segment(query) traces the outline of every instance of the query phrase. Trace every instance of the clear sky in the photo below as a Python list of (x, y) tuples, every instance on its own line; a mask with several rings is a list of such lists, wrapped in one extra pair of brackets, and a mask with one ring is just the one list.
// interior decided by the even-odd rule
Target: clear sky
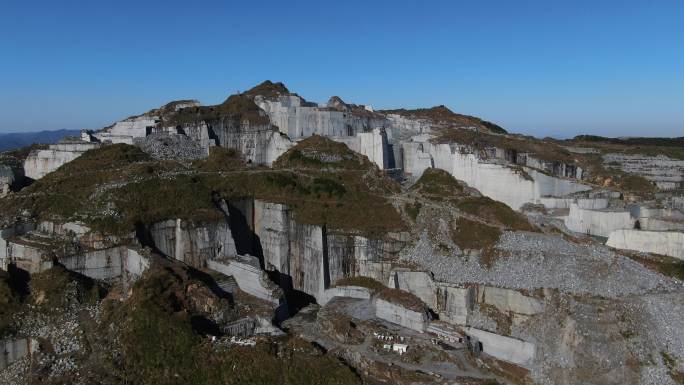
[(220, 103), (229, 94), (246, 89), (266, 79), (283, 82), (293, 91), (312, 101), (325, 101), (332, 95), (377, 108), (420, 107), (444, 104), (457, 112), (479, 116), (515, 131), (540, 136), (566, 137), (581, 133), (615, 136), (684, 136), (684, 0), (662, 1), (486, 1), (293, 1), (182, 1), (108, 0), (68, 1), (0, 0), (0, 132), (69, 128), (99, 128), (125, 117), (143, 112), (174, 99), (195, 98), (206, 104)]

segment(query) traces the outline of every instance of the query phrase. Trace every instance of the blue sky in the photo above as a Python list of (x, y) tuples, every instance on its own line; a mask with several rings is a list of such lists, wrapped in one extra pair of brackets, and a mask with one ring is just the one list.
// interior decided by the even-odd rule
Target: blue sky
[(312, 101), (324, 101), (337, 94), (347, 101), (372, 105), (377, 108), (418, 107), (444, 104), (457, 112), (479, 116), (514, 131), (540, 136), (566, 137), (581, 133), (615, 136), (684, 136), (684, 1), (336, 1), (143, 1), (65, 1), (0, 0), (0, 132), (69, 128), (99, 128), (124, 117), (146, 111), (173, 99), (196, 98), (206, 104), (216, 104), (235, 91), (247, 89), (266, 79), (282, 81), (293, 91)]

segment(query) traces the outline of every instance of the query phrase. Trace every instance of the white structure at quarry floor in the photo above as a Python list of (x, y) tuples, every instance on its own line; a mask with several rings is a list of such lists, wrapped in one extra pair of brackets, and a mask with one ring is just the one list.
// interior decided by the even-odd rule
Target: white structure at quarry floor
[(582, 209), (576, 204), (571, 204), (569, 213), (565, 220), (565, 224), (568, 229), (574, 232), (596, 236), (607, 237), (614, 231), (620, 229), (633, 229), (635, 225), (635, 221), (628, 210), (600, 210)]
[(611, 233), (606, 244), (611, 247), (636, 251), (653, 253), (673, 257), (684, 261), (684, 232), (666, 231), (621, 230), (617, 230)]
[(482, 351), (487, 354), (498, 359), (506, 361), (525, 367), (530, 367), (534, 361), (536, 349), (535, 344), (517, 339), (500, 335), (482, 330), (469, 327), (464, 330), (468, 336), (477, 338), (482, 345)]

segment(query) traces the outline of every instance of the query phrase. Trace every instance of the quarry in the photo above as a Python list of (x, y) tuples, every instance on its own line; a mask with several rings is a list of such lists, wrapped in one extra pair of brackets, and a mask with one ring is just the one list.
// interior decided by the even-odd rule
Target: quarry
[(308, 101), (281, 84), (267, 81), (210, 107), (193, 100), (179, 100), (56, 144), (0, 153), (0, 384), (168, 383), (491, 384), (684, 384), (684, 157), (663, 143), (612, 141), (605, 138), (541, 139), (514, 134), (480, 118), (455, 113), (443, 106), (419, 109), (376, 110), (369, 105), (350, 104), (333, 95), (325, 104)]

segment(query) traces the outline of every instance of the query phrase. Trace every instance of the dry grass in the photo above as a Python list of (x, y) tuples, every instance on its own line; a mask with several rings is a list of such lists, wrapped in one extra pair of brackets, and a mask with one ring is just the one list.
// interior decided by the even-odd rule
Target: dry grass
[(378, 297), (391, 303), (396, 304), (411, 310), (418, 312), (422, 312), (426, 310), (426, 306), (419, 298), (412, 294), (406, 291), (386, 287), (378, 293)]
[(370, 290), (372, 294), (376, 293), (384, 289), (385, 287), (383, 284), (374, 279), (368, 277), (358, 276), (350, 277), (342, 278), (336, 281), (332, 286), (357, 286), (366, 288)]
[(395, 114), (416, 119), (423, 119), (430, 120), (434, 122), (447, 124), (454, 127), (473, 127), (482, 130), (501, 134), (507, 131), (496, 124), (471, 116), (458, 114), (453, 112), (444, 105), (440, 105), (434, 107), (409, 110), (404, 109), (386, 110), (379, 112), (386, 114)]
[(499, 225), (511, 230), (522, 231), (536, 231), (535, 227), (530, 223), (524, 215), (515, 211), (505, 204), (483, 196), (484, 197), (468, 197), (459, 201), (456, 206), (459, 210), (468, 214), (481, 218), (490, 223)]
[(451, 238), (462, 250), (480, 250), (493, 247), (498, 241), (502, 232), (496, 227), (488, 225), (462, 217), (461, 217), (452, 222), (451, 233)]

